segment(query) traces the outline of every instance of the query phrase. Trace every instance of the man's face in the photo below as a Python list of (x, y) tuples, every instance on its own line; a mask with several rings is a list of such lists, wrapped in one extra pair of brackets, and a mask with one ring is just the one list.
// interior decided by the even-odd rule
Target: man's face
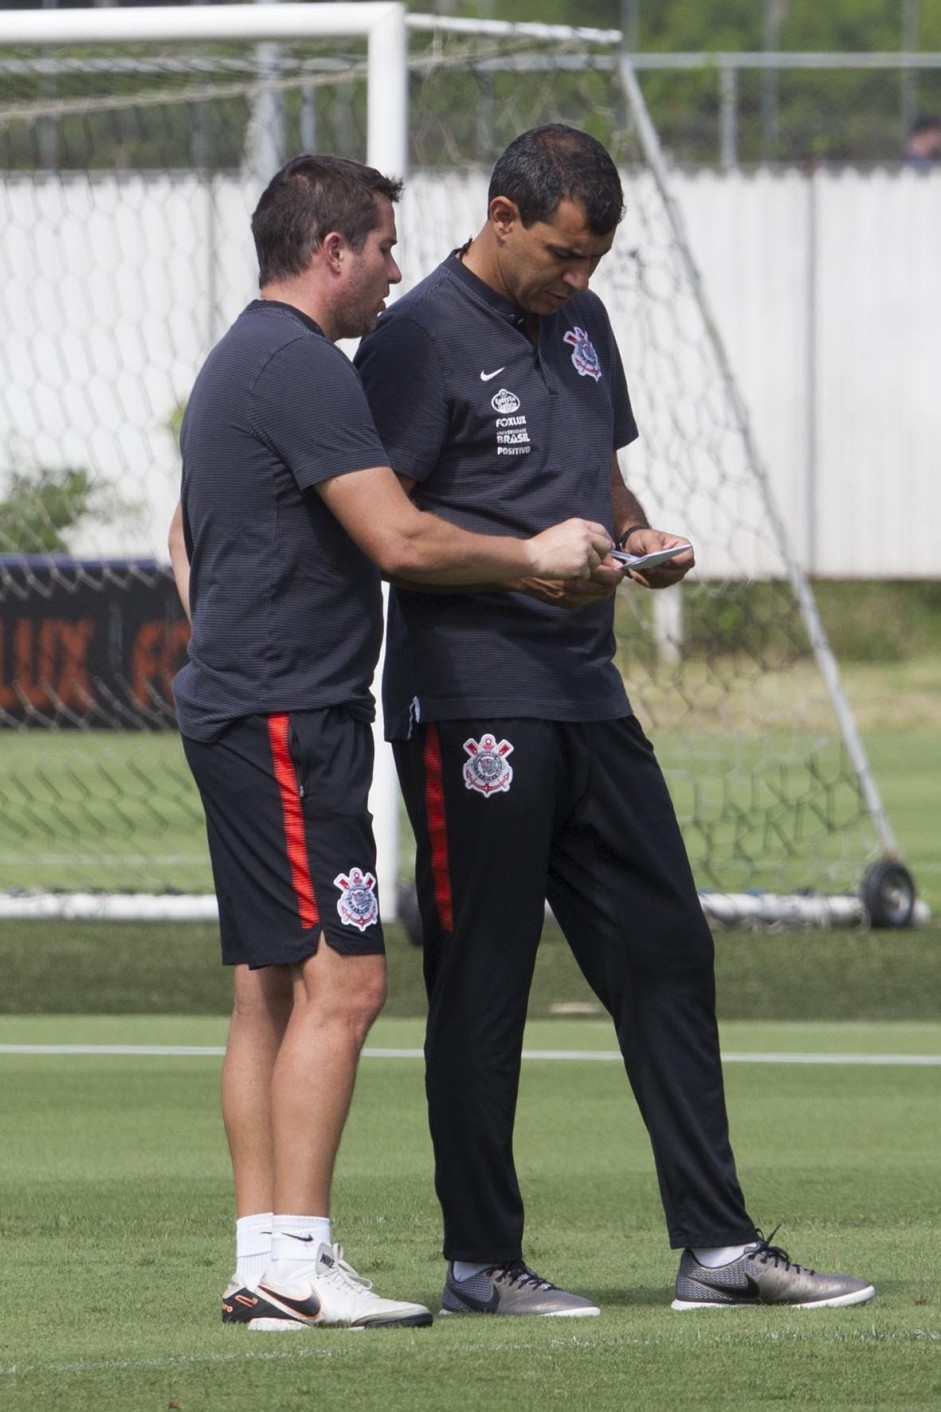
[(497, 238), (499, 275), (503, 288), (499, 291), (529, 314), (549, 315), (563, 306), (573, 293), (585, 290), (600, 260), (612, 247), (615, 231), (599, 236), (592, 233), (580, 202), (564, 199), (550, 220), (524, 228), (515, 204), (498, 197), (491, 207), (491, 218)]
[(336, 336), (342, 338), (361, 337), (374, 329), (391, 285), (401, 282), (401, 272), (392, 254), (397, 238), (393, 205), (386, 197), (376, 197), (381, 217), (379, 225), (369, 232), (362, 249), (357, 252), (349, 249), (345, 288), (336, 313), (341, 330)]

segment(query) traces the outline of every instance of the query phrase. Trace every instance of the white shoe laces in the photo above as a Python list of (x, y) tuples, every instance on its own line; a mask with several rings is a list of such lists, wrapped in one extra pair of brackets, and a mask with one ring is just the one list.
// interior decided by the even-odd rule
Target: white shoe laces
[(358, 1273), (345, 1259), (342, 1245), (336, 1244), (331, 1247), (331, 1264), (322, 1264), (317, 1277), (356, 1290), (371, 1291), (373, 1287), (372, 1282)]

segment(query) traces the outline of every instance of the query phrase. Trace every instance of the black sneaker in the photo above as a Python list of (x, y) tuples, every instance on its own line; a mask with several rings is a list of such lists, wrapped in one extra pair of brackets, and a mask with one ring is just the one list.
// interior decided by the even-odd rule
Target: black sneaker
[(245, 1287), (241, 1287), (232, 1281), (222, 1296), (222, 1323), (227, 1324), (248, 1324), (252, 1319), (277, 1312), (256, 1293)]
[(490, 1267), (464, 1281), (455, 1277), (453, 1264), (449, 1265), (442, 1300), (441, 1314), (481, 1314), (580, 1317), (600, 1315), (601, 1310), (588, 1299), (565, 1291), (534, 1273), (521, 1260), (507, 1265)]
[(734, 1261), (716, 1268), (702, 1266), (689, 1249), (684, 1250), (680, 1263), (672, 1309), (682, 1311), (706, 1307), (723, 1308), (770, 1305), (785, 1305), (793, 1308), (842, 1307), (865, 1303), (874, 1296), (874, 1287), (865, 1281), (847, 1275), (819, 1273), (793, 1262), (785, 1251), (762, 1237), (756, 1246)]

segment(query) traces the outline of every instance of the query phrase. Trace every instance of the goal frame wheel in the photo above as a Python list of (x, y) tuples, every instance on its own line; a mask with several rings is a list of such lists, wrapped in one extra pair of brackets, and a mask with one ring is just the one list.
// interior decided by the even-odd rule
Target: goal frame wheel
[(885, 858), (875, 862), (868, 867), (862, 879), (861, 896), (870, 924), (874, 928), (904, 928), (912, 925), (915, 913), (916, 891), (914, 880), (906, 867), (897, 860)]

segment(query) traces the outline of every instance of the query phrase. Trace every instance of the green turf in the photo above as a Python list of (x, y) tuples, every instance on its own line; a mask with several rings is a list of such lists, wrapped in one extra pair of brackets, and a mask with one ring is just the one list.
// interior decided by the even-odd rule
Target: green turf
[(209, 891), (211, 887), (202, 811), (176, 732), (62, 731), (3, 731), (4, 763), (0, 818), (0, 888), (39, 888), (57, 890), (147, 891), (160, 879), (158, 890)]
[[(0, 990), (0, 1014), (165, 1013), (225, 1015), (231, 1003), (231, 978), (219, 962), (218, 936), (214, 924), (76, 923), (57, 921), (0, 921), (0, 951), (4, 965), (4, 983)], [(812, 932), (761, 932), (721, 930), (716, 933), (718, 1012), (725, 1019), (935, 1019), (941, 1012), (941, 918), (928, 925), (904, 931), (824, 930)], [(539, 951), (529, 1010), (534, 1017), (601, 1013), (557, 928), (548, 925)], [(390, 987), (385, 1013), (392, 1016), (421, 1016), (425, 1008), (420, 952), (408, 943), (400, 927), (387, 928)]]
[[(852, 1310), (671, 1313), (668, 1306), (676, 1257), (667, 1249), (648, 1145), (618, 1063), (526, 1061), (516, 1147), (528, 1204), (527, 1252), (534, 1263), (602, 1302), (603, 1317), (583, 1322), (438, 1320), (432, 1330), (350, 1334), (326, 1330), (270, 1339), (218, 1324), (218, 1294), (232, 1263), (228, 1163), (217, 1112), (218, 1058), (0, 1055), (0, 1215), (7, 1296), (0, 1356), (0, 1403), (6, 1412), (109, 1412), (360, 1409), (370, 1412), (528, 1412), (562, 1404), (587, 1409), (759, 1409), (781, 1404), (824, 1409), (930, 1409), (941, 1403), (941, 1341), (936, 1266), (941, 1130), (936, 1121), (937, 1067), (728, 1063), (727, 1076), (733, 1134), (751, 1210), (800, 1260), (865, 1273), (878, 1287), (874, 1304)], [(436, 1303), (442, 1273), (418, 1060), (364, 1059), (336, 1182), (335, 1230), (353, 1258), (386, 1290)], [(724, 1051), (941, 1053), (941, 1025), (795, 1026), (723, 1025)], [(0, 1019), (0, 1043), (222, 1043), (224, 1023), (216, 1018)], [(607, 1026), (541, 1021), (527, 1033), (530, 1048), (608, 1048)], [(417, 1021), (381, 1020), (369, 1042), (377, 1048), (411, 1048), (419, 1038)]]
[[(140, 891), (210, 891), (211, 885), (201, 808), (176, 735), (172, 733), (4, 731), (4, 773), (0, 793), (0, 889)], [(850, 890), (856, 886), (876, 836), (868, 820), (859, 818), (859, 800), (833, 745), (820, 749), (811, 736), (771, 735), (741, 740), (726, 732), (695, 727), (678, 732), (662, 729), (652, 733), (670, 782), (699, 884), (734, 891), (756, 886), (783, 891), (816, 885), (823, 890)], [(873, 767), (904, 856), (930, 905), (941, 907), (941, 859), (935, 846), (941, 819), (941, 798), (934, 782), (941, 776), (941, 733), (924, 729), (896, 734), (884, 730), (867, 736)], [(756, 783), (750, 771), (758, 758), (768, 763)], [(765, 824), (755, 826), (755, 806), (764, 811)], [(723, 861), (717, 870), (707, 861), (715, 855)], [(813, 774), (808, 770), (807, 753), (813, 748)], [(402, 858), (403, 871), (409, 872), (411, 859)]]

